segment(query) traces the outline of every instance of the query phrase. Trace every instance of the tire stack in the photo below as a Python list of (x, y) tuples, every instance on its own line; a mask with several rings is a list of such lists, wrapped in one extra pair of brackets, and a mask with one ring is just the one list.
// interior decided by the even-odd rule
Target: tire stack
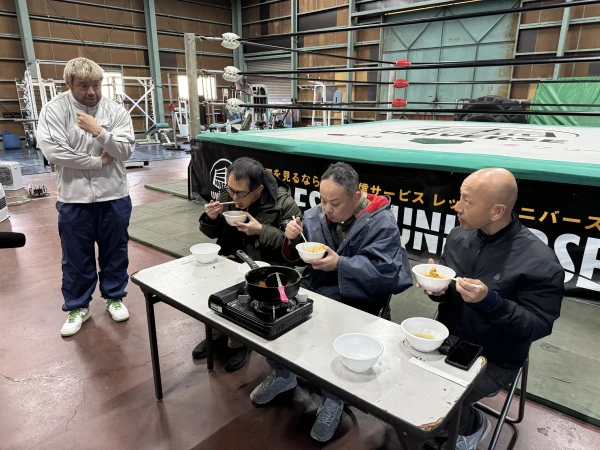
[[(500, 96), (483, 96), (469, 101), (469, 103), (464, 104), (462, 109), (465, 113), (455, 114), (454, 121), (461, 121), (488, 122), (505, 123), (527, 123), (527, 116), (523, 114), (511, 114), (511, 112), (518, 111), (523, 111), (522, 106), (516, 101)], [(488, 111), (498, 111), (491, 113)]]

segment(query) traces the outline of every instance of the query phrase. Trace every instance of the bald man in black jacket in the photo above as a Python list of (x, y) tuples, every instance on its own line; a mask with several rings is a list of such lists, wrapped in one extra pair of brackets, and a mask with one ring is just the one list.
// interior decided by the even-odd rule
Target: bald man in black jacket
[(512, 213), (519, 192), (514, 175), (503, 169), (483, 169), (467, 177), (461, 187), (461, 197), (456, 210), (460, 225), (449, 234), (440, 263), (451, 268), (457, 273), (457, 282), (450, 285), (446, 291), (435, 293), (425, 291), (435, 302), (440, 302), (438, 320), (447, 326), (451, 334), (481, 346), (488, 361), (486, 370), (464, 402), (460, 424), (458, 450), (475, 450), (492, 428), (482, 412), (473, 409), (472, 404), (497, 392), (511, 383), (526, 359), (532, 342), (551, 334), (553, 323), (559, 316), (564, 290), (564, 271), (553, 251), (518, 221), (516, 214)]

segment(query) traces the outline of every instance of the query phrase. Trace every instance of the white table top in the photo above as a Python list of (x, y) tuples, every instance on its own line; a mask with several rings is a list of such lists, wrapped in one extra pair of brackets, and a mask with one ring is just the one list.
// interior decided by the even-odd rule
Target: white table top
[[(444, 357), (437, 352), (427, 354), (416, 352), (406, 343), (401, 326), (311, 292), (305, 291), (314, 302), (314, 310), (311, 318), (273, 341), (267, 340), (229, 321), (208, 308), (208, 296), (244, 280), (235, 262), (222, 258), (210, 264), (200, 264), (190, 256), (140, 271), (132, 276), (136, 282), (197, 312), (200, 316), (208, 318), (234, 334), (245, 338), (259, 348), (263, 348), (298, 366), (384, 412), (425, 431), (435, 428), (446, 419), (451, 410), (464, 394), (466, 388), (414, 365), (408, 361), (414, 356), (418, 356), (428, 364), (471, 383), (485, 365), (485, 358), (480, 358), (468, 372), (450, 366), (443, 361)], [(341, 362), (333, 347), (334, 340), (343, 333), (358, 332), (369, 334), (384, 343), (384, 352), (373, 368), (364, 373), (351, 372)]]

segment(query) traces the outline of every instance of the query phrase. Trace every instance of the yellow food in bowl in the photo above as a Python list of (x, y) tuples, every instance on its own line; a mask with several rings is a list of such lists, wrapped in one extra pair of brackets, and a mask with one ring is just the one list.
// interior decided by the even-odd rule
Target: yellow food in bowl
[(428, 339), (433, 340), (437, 338), (433, 335), (429, 333), (415, 333), (414, 336), (425, 339)]
[(435, 267), (434, 267), (430, 269), (430, 270), (427, 274), (423, 274), (423, 275), (431, 278), (440, 279), (445, 279), (450, 278), (446, 276), (441, 274), (438, 272), (437, 271)]
[(240, 216), (244, 216), (245, 214), (243, 212), (239, 211), (229, 211), (225, 213), (225, 214), (229, 216), (239, 217)]
[(324, 245), (322, 244), (317, 244), (319, 245), (309, 246), (307, 244), (305, 252), (306, 251), (312, 253), (319, 253), (325, 251)]

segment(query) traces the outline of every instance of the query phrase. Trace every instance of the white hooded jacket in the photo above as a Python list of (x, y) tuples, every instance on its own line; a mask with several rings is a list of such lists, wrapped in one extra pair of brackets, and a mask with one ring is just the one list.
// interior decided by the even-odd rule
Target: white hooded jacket
[[(126, 110), (116, 102), (102, 98), (95, 107), (90, 108), (77, 102), (70, 91), (59, 95), (43, 107), (40, 113), (37, 134), (38, 145), (48, 161), (56, 165), (58, 192), (58, 201), (66, 203), (93, 203), (119, 199), (128, 196), (129, 189), (124, 162), (130, 158), (135, 144), (135, 138), (131, 118)], [(103, 131), (95, 138), (77, 125), (76, 112), (82, 112), (93, 116)], [(102, 167), (101, 155), (103, 150), (113, 157), (113, 161)]]

